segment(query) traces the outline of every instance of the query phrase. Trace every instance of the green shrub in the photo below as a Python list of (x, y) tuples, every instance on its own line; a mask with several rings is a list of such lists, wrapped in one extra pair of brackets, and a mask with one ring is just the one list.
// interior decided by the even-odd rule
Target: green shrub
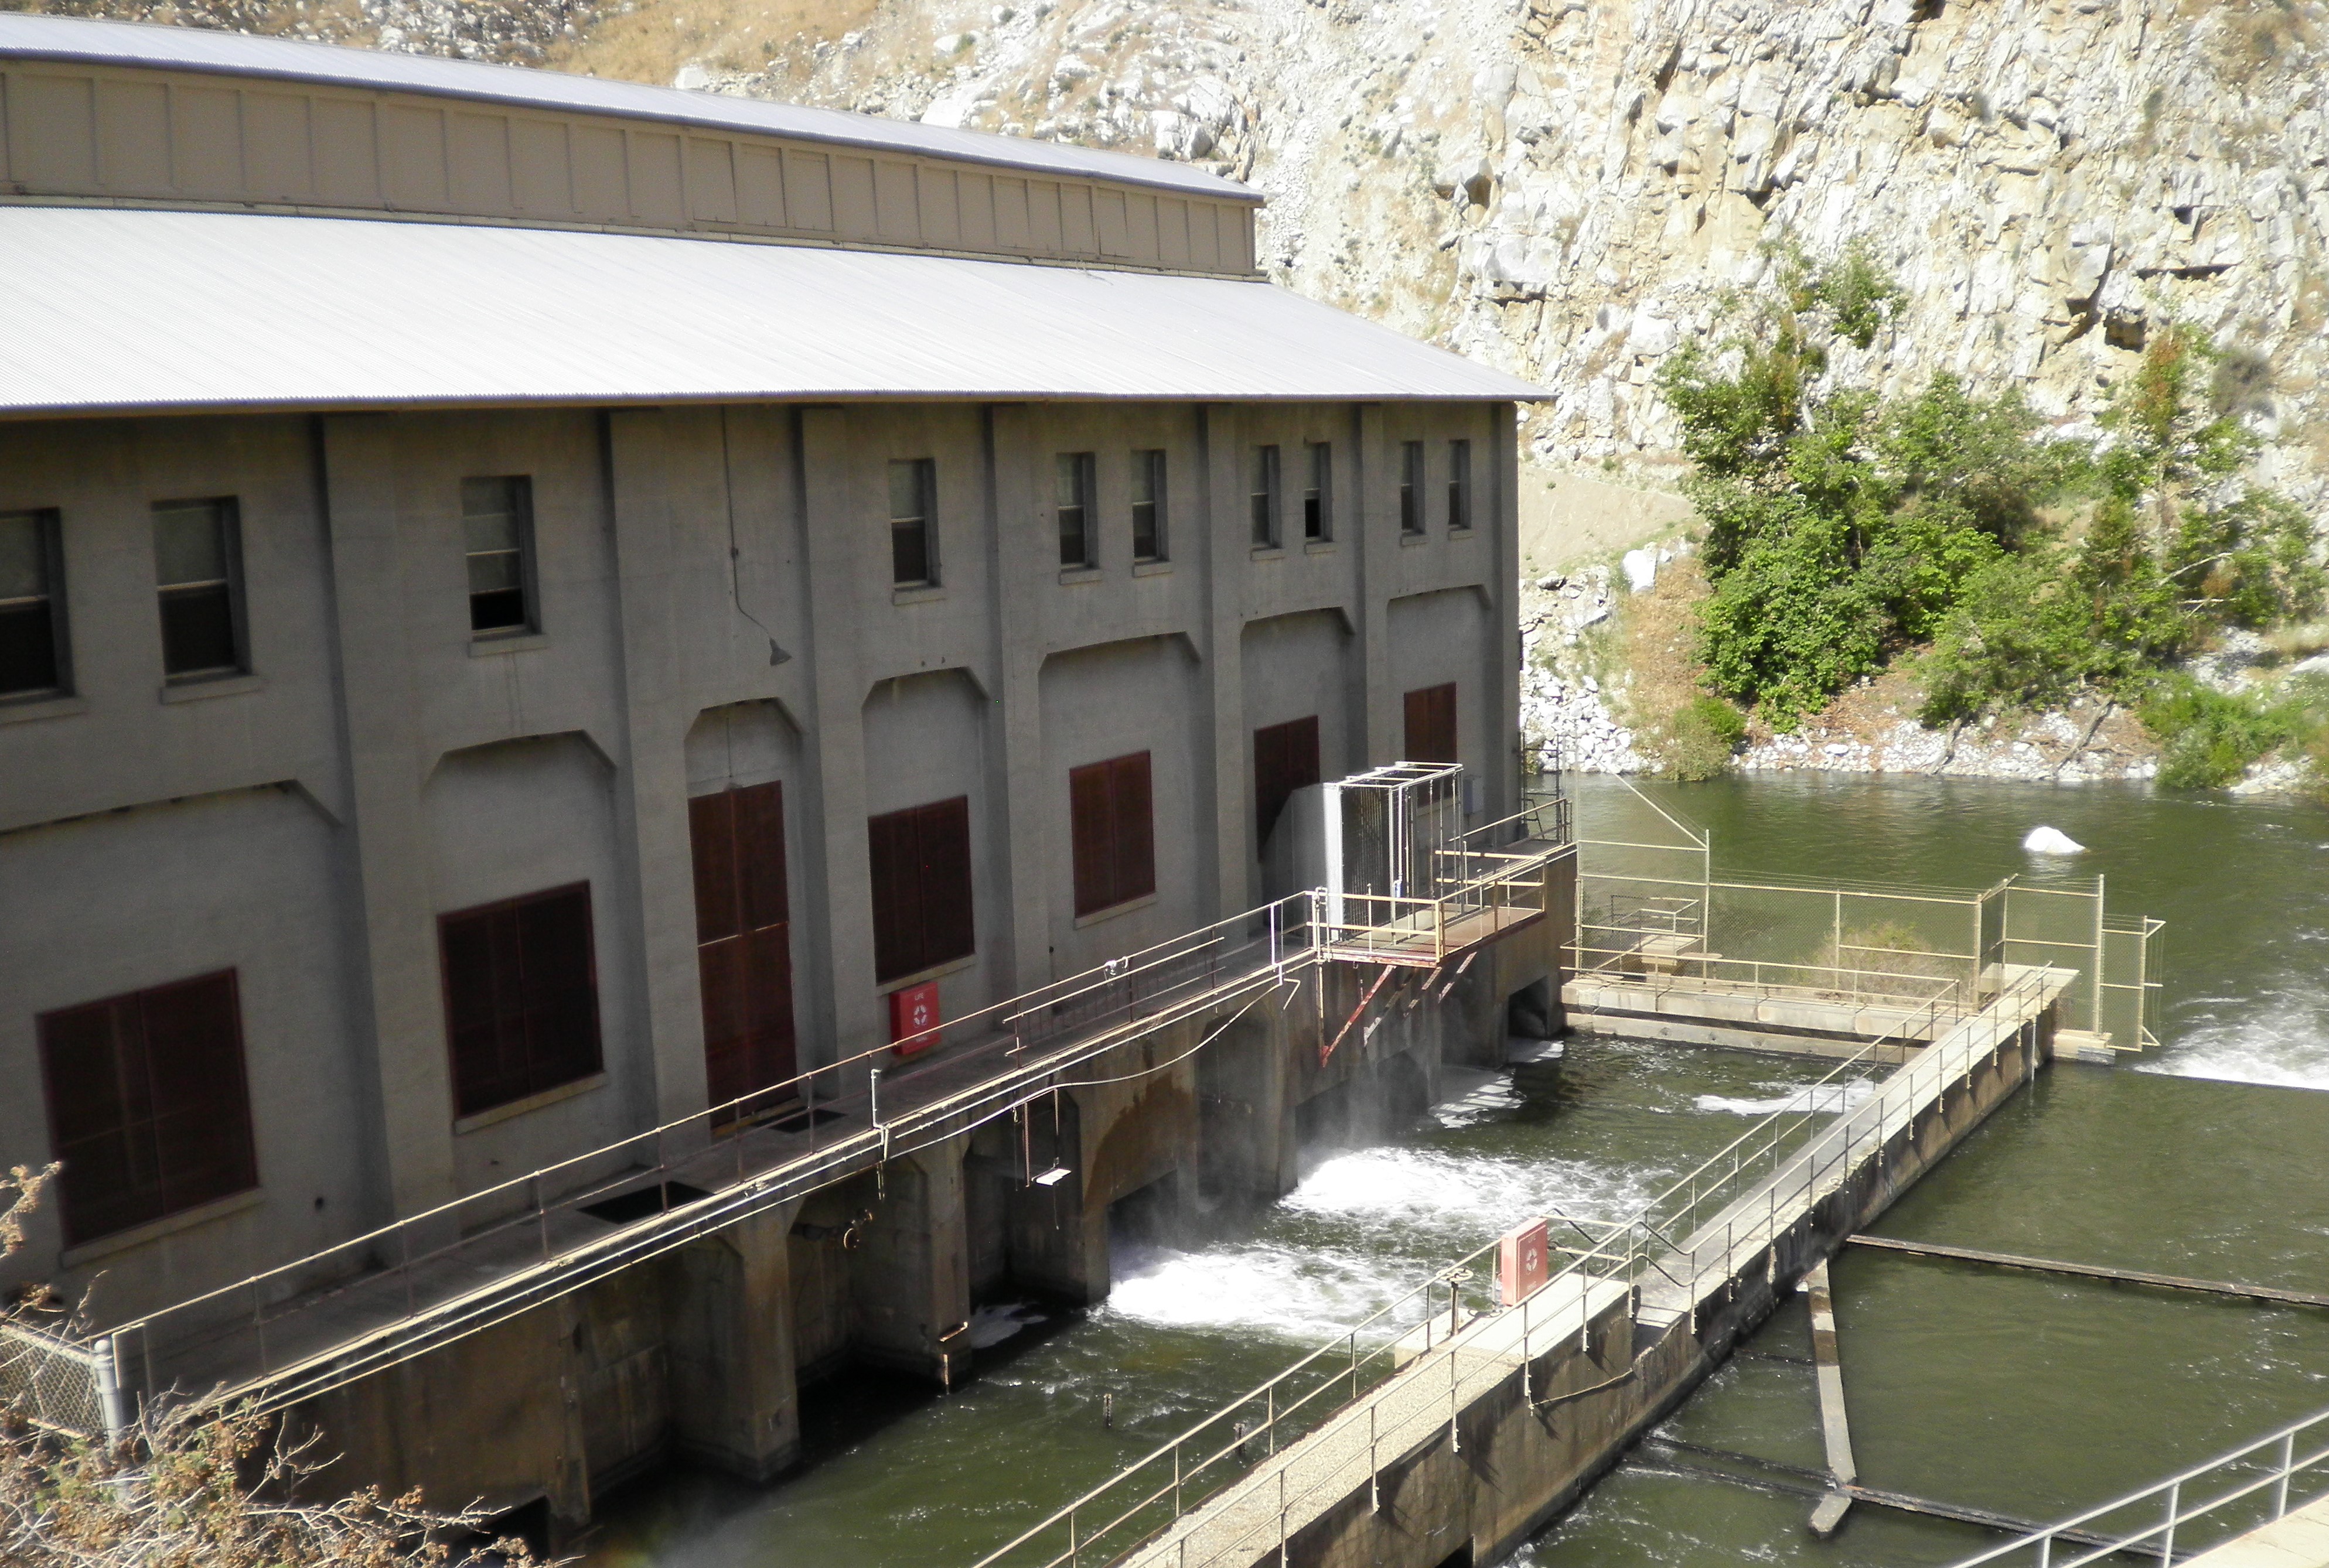
[(2164, 743), (2158, 781), (2164, 788), (2218, 789), (2237, 782), (2250, 765), (2277, 748), (2317, 739), (2322, 721), (2301, 690), (2272, 698), (2221, 692), (2184, 675), (2164, 681), (2138, 710), (2145, 727)]
[(1721, 776), (1729, 770), (1731, 756), (1747, 734), (1745, 718), (1733, 706), (1714, 696), (1702, 695), (1678, 709), (1666, 726), (1666, 736), (1661, 750), (1665, 775), (1680, 781), (1702, 782)]

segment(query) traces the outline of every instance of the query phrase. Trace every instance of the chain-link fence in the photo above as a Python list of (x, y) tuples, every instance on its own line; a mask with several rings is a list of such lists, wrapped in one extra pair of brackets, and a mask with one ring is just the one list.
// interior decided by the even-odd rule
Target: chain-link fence
[(2155, 991), (2148, 945), (2160, 922), (2107, 915), (2101, 878), (2030, 884), (2010, 878), (1985, 889), (1812, 880), (1767, 873), (1713, 877), (1711, 834), (1686, 817), (1621, 780), (1579, 802), (1576, 969), (1589, 973), (1677, 976), (1721, 985), (1803, 992), (1842, 1000), (1911, 1000), (1969, 1012), (1994, 995), (2010, 966), (2044, 966), (2076, 973), (2059, 1003), (2060, 1028), (2098, 1035), (2124, 1051), (2155, 1044), (2149, 1028)]
[(0, 1412), (52, 1431), (91, 1438), (117, 1437), (126, 1424), (109, 1338), (82, 1345), (18, 1322), (0, 1321)]

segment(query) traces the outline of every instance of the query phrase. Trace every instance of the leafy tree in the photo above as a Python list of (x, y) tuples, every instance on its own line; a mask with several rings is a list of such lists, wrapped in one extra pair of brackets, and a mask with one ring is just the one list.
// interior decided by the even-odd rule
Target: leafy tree
[(1855, 247), (1823, 265), (1789, 248), (1776, 252), (1762, 288), (1726, 299), (1727, 335), (1712, 349), (1686, 344), (1658, 380), (1695, 470), (1686, 487), (1707, 530), (1704, 558), (1711, 591), (1700, 614), (1700, 653), (1711, 688), (1787, 729), (1904, 650), (1928, 643), (1927, 722), (1961, 719), (1999, 706), (2051, 701), (2085, 686), (2133, 697), (2156, 671), (2224, 625), (2258, 626), (2318, 608), (2324, 587), (2304, 513), (2286, 499), (2241, 480), (2258, 444), (2239, 416), (2256, 376), (2186, 327), (2157, 333), (2105, 418), (2108, 439), (2098, 460), (2076, 443), (2051, 440), (2018, 393), (1983, 399), (1948, 374), (1891, 403), (1833, 374), (1836, 345), (1872, 346), (1900, 296), (1865, 249)]

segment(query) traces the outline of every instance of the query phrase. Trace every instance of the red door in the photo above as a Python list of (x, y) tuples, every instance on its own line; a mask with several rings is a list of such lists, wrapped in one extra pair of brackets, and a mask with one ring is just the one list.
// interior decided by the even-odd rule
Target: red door
[[(774, 782), (691, 799), (690, 814), (709, 1101), (715, 1107), (791, 1078), (796, 1072), (781, 784)], [(721, 1119), (754, 1114), (766, 1107), (754, 1103)], [(770, 1103), (793, 1098), (789, 1090)]]

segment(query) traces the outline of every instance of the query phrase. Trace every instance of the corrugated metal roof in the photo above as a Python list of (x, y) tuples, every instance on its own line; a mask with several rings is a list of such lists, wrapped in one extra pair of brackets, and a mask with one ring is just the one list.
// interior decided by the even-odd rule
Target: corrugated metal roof
[(1171, 189), (1258, 202), (1262, 197), (1249, 187), (1187, 165), (1159, 159), (706, 92), (688, 91), (551, 71), (178, 27), (0, 12), (0, 56), (246, 75), (442, 96), (557, 110), (597, 113), (770, 135)]
[(0, 277), (8, 280), (7, 330), (0, 333), (0, 412), (791, 399), (1532, 399), (1550, 395), (1534, 386), (1267, 283), (686, 238), (306, 217), (0, 205)]

